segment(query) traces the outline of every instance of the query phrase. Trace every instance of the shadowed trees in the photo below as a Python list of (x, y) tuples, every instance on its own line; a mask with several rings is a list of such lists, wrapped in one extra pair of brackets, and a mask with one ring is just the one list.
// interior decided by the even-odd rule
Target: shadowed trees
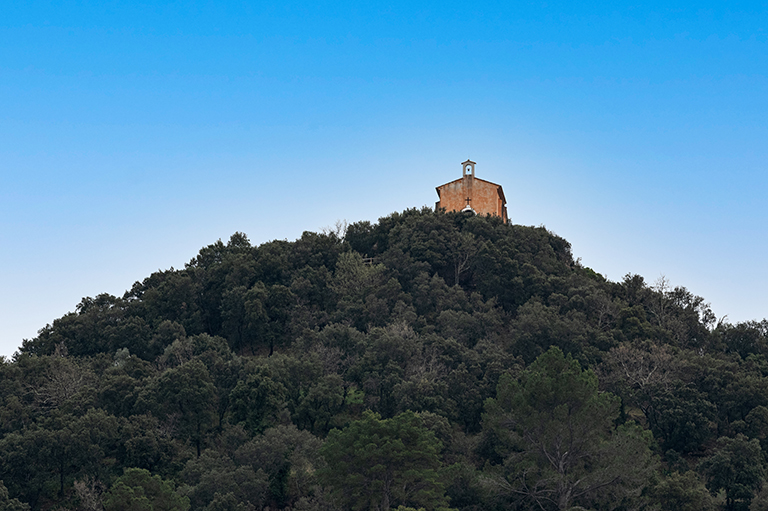
[[(544, 228), (505, 224), (498, 219), (414, 209), (324, 233), (307, 232), (293, 242), (278, 240), (254, 246), (242, 232), (203, 248), (184, 268), (159, 271), (133, 285), (122, 297), (105, 294), (83, 299), (73, 312), (51, 322), (11, 360), (0, 360), (0, 469), (8, 501), (37, 510), (104, 507), (106, 492), (127, 469), (144, 469), (171, 485), (196, 510), (252, 509), (332, 511), (336, 508), (436, 508), (448, 505), (467, 511), (581, 506), (597, 510), (693, 508), (763, 506), (767, 499), (763, 454), (768, 445), (768, 350), (766, 321), (716, 325), (704, 300), (661, 279), (651, 286), (636, 274), (614, 283), (573, 259), (568, 242)], [(120, 501), (144, 506), (139, 486), (124, 481)], [(655, 474), (648, 442), (662, 458)]]
[(331, 431), (321, 451), (329, 466), (321, 472), (321, 479), (333, 489), (334, 494), (346, 508), (354, 510), (388, 510), (395, 506), (408, 505), (433, 510), (447, 505), (443, 487), (438, 478), (440, 463), (439, 453), (442, 446), (433, 433), (424, 426), (420, 418), (411, 412), (402, 413), (390, 419), (382, 419), (376, 414), (367, 411), (360, 420), (354, 422), (342, 430), (335, 429)]

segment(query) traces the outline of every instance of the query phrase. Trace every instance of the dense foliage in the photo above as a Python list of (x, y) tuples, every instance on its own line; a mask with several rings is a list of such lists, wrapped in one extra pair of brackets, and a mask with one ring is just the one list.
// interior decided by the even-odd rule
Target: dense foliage
[(504, 224), (499, 219), (423, 210), (391, 214), (375, 224), (360, 222), (330, 233), (306, 233), (295, 242), (275, 241), (253, 247), (241, 232), (202, 249), (183, 269), (156, 272), (119, 297), (104, 295), (83, 299), (74, 311), (46, 326), (10, 360), (0, 360), (0, 509), (295, 510), (379, 509), (543, 510), (768, 509), (765, 454), (768, 444), (768, 322), (717, 323), (704, 300), (661, 279), (651, 286), (635, 274), (613, 283), (573, 259), (568, 242), (545, 229)]

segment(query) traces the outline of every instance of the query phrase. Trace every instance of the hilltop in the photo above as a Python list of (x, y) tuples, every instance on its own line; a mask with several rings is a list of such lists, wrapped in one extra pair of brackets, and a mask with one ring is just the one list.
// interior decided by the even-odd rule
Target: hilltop
[(768, 445), (768, 322), (718, 323), (704, 299), (661, 279), (652, 285), (636, 274), (614, 283), (574, 259), (569, 242), (544, 228), (506, 224), (499, 218), (412, 209), (334, 232), (306, 232), (297, 241), (274, 241), (253, 247), (243, 232), (203, 248), (184, 268), (159, 271), (137, 283), (121, 297), (104, 294), (82, 300), (74, 312), (55, 320), (0, 366), (0, 499), (17, 509), (137, 509), (139, 494), (156, 509), (394, 509), (398, 506), (431, 509), (609, 509), (740, 509), (768, 505), (768, 484), (762, 493)]

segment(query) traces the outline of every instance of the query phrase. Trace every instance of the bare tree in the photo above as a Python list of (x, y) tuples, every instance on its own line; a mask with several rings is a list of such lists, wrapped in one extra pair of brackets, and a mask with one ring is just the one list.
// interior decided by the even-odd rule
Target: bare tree
[(87, 475), (84, 480), (76, 480), (73, 485), (76, 494), (79, 500), (78, 511), (103, 511), (103, 506), (101, 496), (107, 490), (102, 482)]

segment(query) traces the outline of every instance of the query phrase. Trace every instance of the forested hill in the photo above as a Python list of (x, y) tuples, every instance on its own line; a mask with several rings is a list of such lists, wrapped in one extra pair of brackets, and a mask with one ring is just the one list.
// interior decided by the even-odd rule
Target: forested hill
[(545, 229), (505, 224), (496, 218), (413, 209), (371, 222), (351, 223), (344, 232), (304, 233), (300, 239), (252, 245), (242, 232), (204, 248), (182, 269), (156, 272), (119, 297), (104, 294), (82, 300), (74, 312), (53, 321), (11, 359), (0, 362), (0, 509), (167, 510), (238, 510), (459, 509), (464, 510), (539, 509), (649, 510), (768, 509), (765, 454), (768, 450), (768, 322), (717, 323), (705, 300), (663, 280), (650, 284), (636, 274), (614, 283), (574, 260), (569, 243)]

